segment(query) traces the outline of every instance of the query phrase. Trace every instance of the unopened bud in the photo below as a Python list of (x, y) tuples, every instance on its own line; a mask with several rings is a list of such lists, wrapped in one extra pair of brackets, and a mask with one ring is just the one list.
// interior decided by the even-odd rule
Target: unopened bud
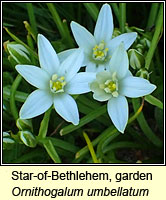
[(145, 69), (140, 69), (136, 74), (136, 76), (149, 80), (149, 74), (147, 70)]
[(37, 144), (37, 142), (35, 138), (31, 132), (29, 131), (19, 131), (18, 134), (20, 135), (20, 139), (26, 146), (34, 148)]
[(17, 64), (30, 64), (31, 62), (29, 56), (28, 58), (29, 53), (28, 51), (23, 45), (12, 42), (7, 44), (7, 49), (11, 57), (15, 60)]
[(18, 118), (16, 122), (16, 126), (17, 126), (19, 130), (28, 130), (32, 132), (33, 130), (32, 124), (31, 120), (23, 119)]
[(129, 61), (132, 68), (135, 69), (139, 69), (144, 66), (145, 62), (144, 56), (138, 51), (135, 49), (130, 49), (128, 52), (129, 57)]

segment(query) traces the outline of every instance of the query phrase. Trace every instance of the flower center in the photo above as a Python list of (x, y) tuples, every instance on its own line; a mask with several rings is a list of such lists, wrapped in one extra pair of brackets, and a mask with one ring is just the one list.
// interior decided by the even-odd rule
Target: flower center
[(106, 46), (104, 45), (106, 45), (104, 41), (103, 42), (102, 40), (100, 44), (95, 46), (93, 49), (93, 59), (96, 60), (100, 61), (104, 61), (107, 55), (107, 53), (109, 49), (104, 47)]
[(57, 74), (53, 74), (52, 77), (52, 79), (50, 81), (50, 88), (51, 92), (55, 93), (64, 92), (64, 89), (63, 89), (66, 84), (65, 79), (65, 77), (64, 76), (58, 77), (58, 75)]
[(106, 80), (104, 83), (105, 84), (100, 84), (99, 87), (105, 91), (107, 93), (111, 93), (113, 97), (118, 97), (119, 93), (118, 95), (118, 81), (116, 77), (116, 72), (114, 72), (111, 78), (111, 79)]

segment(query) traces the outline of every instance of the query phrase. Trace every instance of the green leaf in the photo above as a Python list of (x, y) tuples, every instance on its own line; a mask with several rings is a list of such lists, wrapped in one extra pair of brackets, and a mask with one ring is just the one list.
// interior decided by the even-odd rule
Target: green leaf
[(106, 105), (103, 106), (98, 108), (94, 111), (93, 111), (81, 119), (79, 124), (76, 126), (72, 125), (72, 124), (60, 130), (60, 135), (65, 135), (75, 130), (76, 130), (81, 127), (93, 120), (100, 116), (106, 112)]
[(99, 10), (96, 5), (97, 4), (91, 3), (83, 3), (88, 12), (94, 20), (95, 21), (96, 21), (98, 16)]
[(146, 97), (145, 95), (145, 100), (149, 103), (153, 105), (158, 107), (159, 108), (163, 110), (163, 104), (160, 100), (155, 97), (151, 95), (147, 95)]

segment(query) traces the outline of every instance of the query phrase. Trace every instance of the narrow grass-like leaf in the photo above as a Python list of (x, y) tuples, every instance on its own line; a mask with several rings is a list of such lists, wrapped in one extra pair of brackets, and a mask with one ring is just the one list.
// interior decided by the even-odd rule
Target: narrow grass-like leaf
[(155, 26), (155, 23), (156, 19), (159, 6), (159, 3), (152, 3), (151, 6), (151, 8), (148, 20), (147, 24), (147, 28), (151, 28), (154, 24)]
[(45, 156), (43, 155), (44, 151), (43, 150), (43, 153), (41, 149), (36, 149), (34, 150), (29, 152), (25, 154), (24, 154), (18, 158), (12, 161), (11, 163), (29, 163), (26, 161), (28, 161), (36, 157), (41, 157), (42, 155)]
[(151, 62), (152, 59), (157, 45), (159, 41), (161, 34), (160, 36), (163, 26), (163, 2), (162, 4), (161, 2), (160, 7), (157, 19), (155, 30), (152, 40), (151, 44), (145, 59), (145, 68), (148, 69), (149, 69)]
[(146, 97), (145, 95), (145, 100), (151, 104), (160, 108), (161, 109), (163, 109), (163, 104), (160, 100), (155, 97), (151, 95), (147, 95)]
[(47, 133), (48, 125), (49, 121), (52, 108), (51, 106), (45, 113), (42, 121), (40, 125), (40, 127), (38, 137), (41, 138), (45, 138)]
[(148, 149), (148, 146), (143, 145), (138, 143), (125, 141), (119, 141), (121, 142), (116, 142), (111, 144), (103, 149), (103, 153), (105, 153), (114, 149), (125, 148), (129, 148), (144, 149)]
[(30, 23), (35, 35), (35, 37), (37, 37), (37, 33), (38, 33), (36, 21), (33, 7), (32, 3), (26, 3), (27, 8), (28, 12), (29, 19)]
[(110, 3), (110, 4), (113, 9), (115, 15), (119, 23), (120, 23), (120, 16), (119, 9), (117, 3)]
[(66, 36), (65, 30), (63, 24), (57, 11), (53, 3), (47, 3), (48, 8), (52, 15), (53, 19), (56, 24), (60, 34), (62, 38), (65, 38)]
[[(160, 139), (155, 135), (147, 123), (147, 122), (142, 112), (141, 112), (139, 116), (138, 115), (137, 120), (142, 130), (146, 136), (152, 143), (158, 147), (162, 147), (162, 143)], [(135, 111), (139, 108), (140, 104), (139, 99), (132, 99), (132, 101), (133, 107)]]
[(99, 161), (97, 159), (93, 146), (88, 136), (84, 131), (83, 134), (83, 135), (86, 141), (87, 145), (92, 157), (94, 163), (99, 163)]
[(79, 148), (76, 146), (70, 143), (60, 139), (51, 137), (46, 137), (53, 142), (51, 143), (56, 147), (58, 147), (70, 152), (75, 153), (77, 152)]
[(97, 4), (91, 3), (83, 3), (88, 12), (91, 16), (95, 22), (96, 22), (98, 14), (99, 14), (99, 10), (96, 5)]
[[(25, 101), (28, 96), (28, 94), (23, 92), (17, 91), (15, 93), (15, 101), (21, 102), (25, 102)], [(11, 87), (7, 87), (7, 86), (3, 88), (3, 97), (5, 100), (9, 100), (10, 99), (11, 91)]]
[(55, 163), (61, 163), (61, 161), (58, 154), (57, 153), (51, 140), (48, 139), (44, 141), (46, 142), (43, 143), (43, 145), (46, 150), (48, 154), (54, 162)]
[(15, 102), (15, 93), (22, 79), (22, 77), (18, 74), (12, 85), (11, 89), (10, 98), (10, 104), (11, 112), (15, 120), (18, 119), (19, 115), (18, 116), (18, 112)]
[[(93, 146), (96, 146), (100, 141), (100, 147), (99, 145), (98, 150), (103, 156), (102, 152), (102, 149), (104, 146), (105, 145), (120, 134), (116, 128), (113, 127), (115, 126), (111, 126), (104, 131), (96, 138), (92, 141)], [(128, 125), (135, 120), (142, 110), (143, 106), (143, 102), (140, 107), (138, 109), (135, 114), (130, 117), (128, 121)], [(81, 150), (77, 152), (75, 157), (78, 158), (79, 158), (85, 155), (88, 151), (88, 150), (87, 146), (86, 146), (81, 149)]]
[(21, 44), (26, 48), (27, 48), (32, 55), (37, 59), (38, 59), (38, 57), (37, 53), (32, 50), (29, 46), (22, 41), (16, 36), (12, 33), (5, 27), (4, 28), (6, 31), (11, 37), (11, 38), (20, 44)]
[(100, 116), (106, 112), (106, 105), (103, 106), (98, 108), (94, 111), (93, 111), (81, 119), (78, 125), (76, 126), (72, 125), (72, 124), (67, 126), (60, 130), (60, 135), (65, 135), (75, 130), (76, 130), (81, 127), (95, 119)]

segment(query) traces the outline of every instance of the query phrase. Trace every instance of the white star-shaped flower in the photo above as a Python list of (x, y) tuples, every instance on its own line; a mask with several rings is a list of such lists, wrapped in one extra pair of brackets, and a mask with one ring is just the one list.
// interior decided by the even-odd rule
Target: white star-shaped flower
[(29, 65), (17, 65), (16, 70), (23, 76), (25, 80), (38, 89), (32, 92), (28, 97), (22, 107), (20, 111), (20, 118), (27, 119), (35, 117), (45, 112), (54, 104), (55, 109), (58, 114), (67, 121), (71, 122), (76, 126), (79, 122), (79, 115), (77, 105), (71, 94), (82, 94), (90, 91), (88, 83), (94, 79), (94, 73), (83, 72), (77, 73), (82, 65), (83, 58), (83, 50), (79, 49), (68, 57), (61, 64), (56, 53), (50, 43), (43, 35), (39, 34), (38, 37), (38, 47), (39, 59), (41, 68), (35, 66)]
[(96, 79), (89, 85), (93, 93), (94, 91), (93, 97), (94, 99), (102, 102), (104, 101), (108, 101), (107, 106), (108, 113), (113, 123), (118, 130), (123, 133), (127, 124), (128, 120), (128, 105), (126, 97), (136, 98), (147, 95), (153, 92), (156, 88), (156, 86), (152, 84), (147, 80), (142, 78), (132, 76), (131, 72), (129, 71), (128, 66), (129, 66), (127, 53), (123, 43), (121, 43), (114, 52), (108, 66), (108, 71), (98, 72), (96, 75)]
[[(111, 8), (108, 4), (104, 4), (101, 9), (97, 20), (94, 32), (94, 36), (86, 29), (82, 26), (75, 22), (71, 22), (71, 29), (78, 46), (84, 49), (84, 59), (83, 66), (86, 66), (86, 71), (91, 72), (96, 72), (103, 71), (108, 65), (110, 59), (114, 51), (119, 45), (122, 41), (124, 44), (126, 50), (132, 45), (135, 40), (137, 36), (137, 32), (125, 33), (120, 35), (112, 39), (113, 29), (114, 29), (112, 13)], [(77, 49), (71, 49), (60, 53), (58, 55), (60, 59), (63, 59), (69, 55)]]

